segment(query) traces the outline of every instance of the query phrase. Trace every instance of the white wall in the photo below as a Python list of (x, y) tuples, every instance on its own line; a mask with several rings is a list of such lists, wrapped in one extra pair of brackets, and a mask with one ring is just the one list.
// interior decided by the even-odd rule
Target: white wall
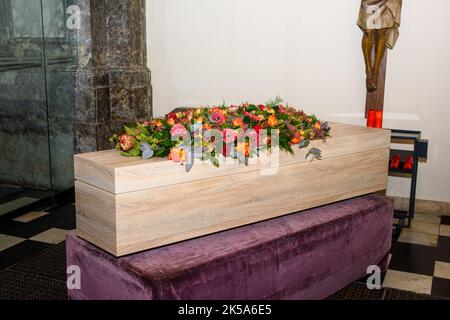
[[(362, 33), (356, 25), (360, 0), (148, 0), (148, 24), (149, 64), (153, 78), (155, 115), (162, 115), (176, 107), (205, 105), (225, 102), (236, 103), (243, 101), (263, 102), (280, 94), (289, 104), (298, 106), (325, 119), (350, 123), (365, 124), (362, 115), (365, 103), (364, 66), (360, 45)], [(389, 53), (385, 109), (386, 113), (385, 127), (422, 130), (425, 137), (430, 139), (429, 162), (420, 166), (418, 198), (450, 202), (450, 141), (448, 136), (450, 113), (450, 22), (448, 18), (450, 0), (415, 0), (404, 2), (401, 36), (395, 49)], [(408, 182), (395, 178), (390, 181), (389, 193), (408, 197)]]

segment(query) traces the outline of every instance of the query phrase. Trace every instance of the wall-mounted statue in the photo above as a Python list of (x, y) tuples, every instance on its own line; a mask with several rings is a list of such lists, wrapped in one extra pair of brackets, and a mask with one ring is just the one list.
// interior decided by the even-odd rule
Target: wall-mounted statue
[(366, 72), (367, 78), (366, 82), (368, 91), (373, 92), (377, 90), (378, 86), (378, 80), (381, 64), (387, 48), (393, 49), (398, 38), (401, 16), (402, 0), (362, 0), (360, 12), (358, 21), (358, 25), (364, 32), (362, 44), (366, 68)]

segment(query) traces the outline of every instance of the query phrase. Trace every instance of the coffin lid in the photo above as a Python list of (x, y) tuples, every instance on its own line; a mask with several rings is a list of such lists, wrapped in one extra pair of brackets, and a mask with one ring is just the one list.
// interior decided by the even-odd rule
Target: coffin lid
[[(190, 172), (186, 174), (184, 166), (175, 163), (165, 158), (154, 158), (146, 160), (121, 156), (118, 150), (107, 150), (98, 152), (75, 155), (75, 179), (113, 194), (119, 194), (173, 185), (214, 178), (220, 176), (239, 174), (262, 169), (260, 164), (245, 165), (227, 164), (217, 168), (210, 164), (196, 163)], [(314, 147), (322, 151), (323, 162), (330, 158), (377, 149), (385, 149), (389, 146), (391, 134), (389, 130), (369, 128), (341, 123), (331, 123), (331, 137), (327, 139), (326, 143), (320, 140), (314, 140), (308, 148), (300, 149), (294, 148), (294, 155), (280, 151), (279, 166), (285, 166), (303, 162), (307, 164), (311, 160), (304, 159), (309, 149)]]

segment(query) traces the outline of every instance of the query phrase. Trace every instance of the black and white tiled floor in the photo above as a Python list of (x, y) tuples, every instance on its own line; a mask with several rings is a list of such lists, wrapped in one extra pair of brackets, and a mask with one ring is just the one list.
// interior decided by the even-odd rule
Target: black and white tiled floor
[(74, 206), (70, 204), (47, 212), (34, 212), (26, 214), (11, 220), (0, 221), (0, 300), (10, 299), (39, 300), (67, 300), (66, 275), (65, 232), (75, 229), (75, 221)]
[(442, 297), (450, 298), (450, 217), (446, 216), (438, 217), (430, 215), (417, 214), (410, 229), (404, 229), (396, 240), (395, 238), (391, 249), (392, 255), (389, 265), (389, 269), (385, 276), (383, 284), (384, 287), (395, 288), (418, 293)]
[(0, 216), (32, 204), (51, 195), (50, 191), (30, 189), (17, 186), (12, 186), (0, 185)]
[[(75, 229), (75, 218), (74, 205), (70, 204), (47, 212), (34, 212), (0, 223), (0, 300), (7, 299), (67, 299), (66, 278), (65, 244), (64, 239), (66, 231)], [(389, 270), (383, 277), (383, 290), (369, 291), (363, 281), (358, 281), (329, 298), (336, 300), (346, 299), (353, 300), (407, 300), (450, 299), (450, 217), (440, 217), (417, 214), (411, 229), (405, 229), (393, 242)]]

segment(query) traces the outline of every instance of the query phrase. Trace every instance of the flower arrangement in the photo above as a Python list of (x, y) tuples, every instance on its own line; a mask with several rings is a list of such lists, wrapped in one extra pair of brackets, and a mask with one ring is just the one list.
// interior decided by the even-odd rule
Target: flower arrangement
[[(307, 115), (303, 112), (291, 107), (283, 105), (282, 99), (278, 98), (263, 105), (245, 103), (238, 106), (217, 106), (209, 108), (204, 107), (187, 109), (181, 112), (170, 113), (164, 117), (155, 118), (150, 120), (124, 126), (124, 131), (119, 134), (115, 134), (111, 139), (124, 156), (149, 158), (156, 157), (167, 157), (171, 160), (178, 163), (187, 163), (192, 156), (192, 150), (200, 148), (203, 160), (210, 160), (214, 165), (219, 166), (217, 156), (222, 153), (224, 157), (231, 157), (243, 161), (247, 158), (255, 156), (264, 145), (270, 151), (272, 144), (277, 143), (280, 149), (293, 154), (293, 146), (307, 147), (312, 139), (321, 139), (325, 141), (331, 131), (328, 124), (319, 120), (313, 115)], [(194, 133), (199, 130), (206, 132), (213, 132), (213, 134), (204, 134), (200, 140), (194, 138)], [(276, 143), (274, 137), (274, 132), (278, 133)]]

